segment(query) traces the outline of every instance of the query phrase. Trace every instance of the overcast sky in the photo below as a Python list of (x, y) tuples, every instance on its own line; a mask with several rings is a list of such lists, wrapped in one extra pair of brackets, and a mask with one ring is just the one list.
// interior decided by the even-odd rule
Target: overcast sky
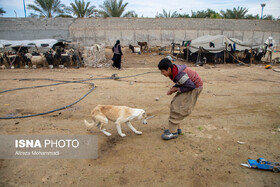
[[(191, 15), (191, 11), (206, 10), (209, 8), (218, 12), (221, 10), (232, 9), (239, 6), (248, 8), (249, 10), (247, 14), (251, 14), (255, 15), (257, 14), (261, 15), (261, 3), (265, 3), (263, 15), (271, 15), (275, 18), (280, 18), (280, 0), (123, 0), (123, 2), (128, 2), (128, 5), (126, 11), (134, 10), (140, 18), (143, 14), (144, 17), (154, 17), (158, 13), (162, 13), (163, 9), (173, 12), (176, 11), (179, 13), (183, 14), (185, 13)], [(6, 12), (3, 17), (17, 17), (24, 17), (24, 11), (23, 0), (0, 0), (0, 7), (4, 9)], [(85, 0), (86, 2), (90, 1), (92, 6), (93, 4), (98, 10), (99, 5), (103, 4), (103, 0)], [(67, 6), (69, 6), (71, 2), (74, 2), (74, 0), (61, 0), (61, 2)], [(25, 4), (32, 4), (33, 0), (25, 0)], [(32, 12), (27, 9), (27, 16)]]

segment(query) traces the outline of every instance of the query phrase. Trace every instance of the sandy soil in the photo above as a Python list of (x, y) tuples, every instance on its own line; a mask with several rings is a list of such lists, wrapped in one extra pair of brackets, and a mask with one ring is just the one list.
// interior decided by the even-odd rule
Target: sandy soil
[[(62, 111), (38, 117), (0, 121), (0, 131), (1, 135), (16, 134), (59, 134), (98, 135), (99, 143), (99, 157), (95, 160), (70, 160), (64, 159), (58, 160), (36, 159), (0, 160), (0, 186), (169, 186), (173, 185), (182, 186), (279, 186), (280, 182), (279, 173), (251, 169), (240, 166), (241, 163), (246, 163), (248, 159), (255, 159), (262, 157), (270, 161), (280, 161), (280, 73), (269, 69), (264, 69), (264, 65), (238, 66), (234, 64), (220, 65), (208, 65), (201, 67), (194, 67), (188, 63), (192, 68), (198, 72), (204, 81), (204, 89), (192, 114), (184, 120), (182, 126), (183, 134), (177, 139), (169, 141), (164, 141), (159, 137), (168, 126), (169, 104), (173, 96), (166, 95), (167, 90), (173, 85), (171, 81), (160, 74), (156, 67), (157, 63), (164, 57), (153, 53), (138, 55), (129, 53), (126, 49), (123, 61), (123, 69), (119, 71), (111, 68), (96, 69), (88, 68), (55, 70), (43, 69), (30, 70), (20, 69), (0, 71), (0, 90), (54, 83), (49, 81), (21, 81), (12, 79), (19, 78), (47, 78), (65, 80), (76, 80), (90, 78), (109, 77), (116, 72), (120, 76), (133, 75), (146, 72), (156, 72), (150, 74), (118, 80), (97, 80), (93, 81), (98, 87), (83, 100), (72, 107)], [(87, 85), (81, 84), (65, 84), (57, 86), (17, 91), (1, 94), (0, 111), (0, 116), (11, 114), (22, 115), (43, 112), (67, 105), (84, 95), (91, 88)], [(107, 137), (95, 128), (92, 133), (87, 130), (83, 123), (84, 118), (90, 121), (90, 110), (98, 104), (123, 105), (145, 109), (149, 114), (157, 115), (146, 126), (137, 121), (132, 122), (137, 130), (142, 131), (143, 135), (135, 135), (126, 125), (122, 126), (123, 132), (127, 135), (124, 139), (118, 135), (113, 123), (108, 124), (107, 130), (112, 133), (112, 137)], [(247, 142), (239, 145), (237, 141)], [(159, 101), (154, 100), (159, 96)], [(186, 63), (178, 61), (174, 63)]]

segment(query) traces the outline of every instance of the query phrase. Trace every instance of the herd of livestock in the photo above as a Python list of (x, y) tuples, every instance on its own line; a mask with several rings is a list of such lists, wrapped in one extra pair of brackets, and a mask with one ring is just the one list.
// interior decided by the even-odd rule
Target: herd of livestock
[(13, 47), (13, 50), (11, 50), (5, 51), (0, 53), (0, 66), (2, 69), (9, 68), (19, 68), (26, 67), (24, 68), (35, 67), (48, 67), (52, 68), (59, 67), (74, 67), (78, 68), (82, 65), (83, 59), (81, 55), (81, 52), (72, 48), (68, 49), (61, 47), (54, 48), (42, 53), (38, 49), (33, 51), (34, 52), (29, 52), (28, 48), (24, 47)]
[(225, 50), (221, 52), (215, 53), (210, 53), (202, 51), (199, 51), (195, 53), (188, 52), (188, 48), (184, 48), (186, 49), (183, 49), (183, 58), (196, 64), (201, 65), (202, 63), (211, 62), (216, 64), (225, 63), (237, 63), (241, 64), (248, 63), (258, 63), (262, 61), (262, 60), (265, 56), (267, 52), (266, 48), (259, 48), (251, 50), (246, 49), (242, 51), (236, 51), (231, 48), (230, 50)]
[[(78, 68), (83, 65), (83, 60), (82, 53), (78, 50), (71, 48), (65, 48), (60, 46), (58, 47), (49, 49), (49, 50), (43, 53), (40, 53), (37, 48), (33, 52), (29, 52), (29, 49), (25, 47), (13, 47), (12, 50), (5, 51), (0, 53), (0, 66), (2, 69), (11, 68), (16, 68), (45, 67), (54, 68), (73, 67)], [(235, 52), (230, 45), (231, 49), (216, 53), (208, 53), (203, 51), (199, 51), (195, 53), (191, 53), (187, 48), (183, 48), (182, 53), (180, 48), (181, 57), (188, 61), (193, 62), (197, 65), (201, 65), (206, 62), (219, 63), (236, 63), (234, 62), (241, 63), (260, 62), (267, 52), (266, 47), (261, 48), (252, 50), (236, 51)], [(141, 48), (141, 52), (148, 49), (147, 42), (138, 42), (138, 44)], [(175, 43), (171, 43), (171, 52), (174, 52)], [(134, 47), (130, 45), (129, 48), (133, 52), (135, 52)]]

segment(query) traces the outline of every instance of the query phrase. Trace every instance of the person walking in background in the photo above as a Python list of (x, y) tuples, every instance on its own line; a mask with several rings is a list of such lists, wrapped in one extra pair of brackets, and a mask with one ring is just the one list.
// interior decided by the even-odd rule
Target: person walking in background
[(113, 62), (112, 66), (117, 68), (120, 69), (121, 69), (121, 57), (123, 54), (121, 50), (121, 47), (119, 39), (118, 41), (117, 39), (116, 43), (112, 49), (112, 51), (114, 54), (113, 59), (112, 57)]
[(268, 54), (267, 59), (268, 60), (269, 59), (270, 64), (272, 60), (272, 52), (274, 51), (275, 47), (274, 42), (275, 44), (275, 42), (271, 36), (265, 41), (265, 45), (267, 49)]

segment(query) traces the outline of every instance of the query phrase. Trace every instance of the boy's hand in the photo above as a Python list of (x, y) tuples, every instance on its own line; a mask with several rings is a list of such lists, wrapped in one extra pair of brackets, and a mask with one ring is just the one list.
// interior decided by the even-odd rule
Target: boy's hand
[(172, 89), (171, 87), (167, 93), (167, 95), (170, 95), (178, 91), (178, 88), (176, 87), (172, 87)]

